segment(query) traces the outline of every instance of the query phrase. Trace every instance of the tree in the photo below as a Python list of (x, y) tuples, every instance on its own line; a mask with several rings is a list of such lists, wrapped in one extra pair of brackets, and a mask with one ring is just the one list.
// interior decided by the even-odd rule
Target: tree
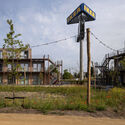
[(121, 67), (124, 71), (125, 69), (125, 58), (120, 61)]
[(21, 74), (18, 73), (18, 70), (22, 68), (21, 67), (19, 63), (18, 62), (21, 57), (21, 52), (26, 50), (27, 49), (29, 45), (24, 45), (22, 41), (17, 39), (20, 35), (21, 37), (21, 34), (17, 34), (15, 35), (14, 27), (12, 21), (13, 20), (7, 20), (8, 25), (9, 23), (9, 28), (10, 30), (8, 34), (7, 34), (5, 39), (4, 40), (3, 49), (5, 50), (3, 54), (4, 59), (4, 63), (7, 65), (9, 64), (11, 67), (11, 69), (9, 73), (9, 76), (12, 80), (12, 84), (15, 84), (15, 79), (17, 79), (18, 80)]
[(49, 68), (50, 72), (51, 70), (55, 73), (58, 73), (59, 72), (57, 68), (56, 66), (55, 68), (55, 66), (51, 64), (48, 68)]
[(75, 77), (73, 78), (79, 78), (80, 77), (80, 73), (74, 72), (73, 76)]
[(109, 76), (112, 80), (114, 85), (118, 85), (117, 86), (120, 84), (119, 80), (119, 76), (120, 72), (116, 69), (112, 70), (110, 70), (109, 75)]
[(70, 72), (69, 73), (67, 69), (64, 70), (63, 79), (72, 79), (73, 77), (73, 76)]

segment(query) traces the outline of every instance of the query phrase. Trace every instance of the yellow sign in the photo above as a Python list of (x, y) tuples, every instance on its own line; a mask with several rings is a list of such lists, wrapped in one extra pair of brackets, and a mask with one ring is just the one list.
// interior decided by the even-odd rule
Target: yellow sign
[(79, 6), (67, 19), (67, 23), (68, 22), (74, 18), (78, 13), (80, 13), (81, 10)]
[(91, 15), (91, 16), (95, 18), (95, 13), (85, 5), (84, 6), (84, 11)]
[(73, 12), (67, 19), (67, 24), (69, 24), (78, 23), (79, 21), (78, 16), (82, 13), (83, 13), (85, 17), (85, 21), (92, 21), (96, 19), (96, 15), (94, 11), (91, 10), (88, 6), (83, 3), (74, 11)]

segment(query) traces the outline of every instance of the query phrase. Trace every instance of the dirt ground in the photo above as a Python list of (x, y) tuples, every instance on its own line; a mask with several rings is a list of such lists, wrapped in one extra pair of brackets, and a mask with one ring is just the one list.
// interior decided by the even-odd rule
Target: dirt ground
[(54, 115), (50, 115), (34, 114), (28, 114), (12, 113), (0, 113), (0, 125), (125, 125), (125, 119), (113, 119), (104, 117), (104, 118), (87, 117), (77, 116), (72, 116), (66, 115), (62, 116)]
[(125, 110), (120, 111), (116, 112), (114, 112), (114, 111), (110, 109), (103, 111), (90, 112), (84, 111), (78, 111), (66, 110), (62, 111), (58, 110), (52, 111), (48, 111), (43, 113), (43, 112), (33, 109), (26, 109), (19, 107), (21, 108), (17, 107), (7, 107), (3, 108), (0, 108), (0, 113), (16, 113), (21, 114), (19, 113), (26, 114), (39, 114), (54, 115), (59, 115), (63, 116), (61, 115), (75, 116), (90, 117), (100, 118), (107, 117), (113, 119), (125, 119)]

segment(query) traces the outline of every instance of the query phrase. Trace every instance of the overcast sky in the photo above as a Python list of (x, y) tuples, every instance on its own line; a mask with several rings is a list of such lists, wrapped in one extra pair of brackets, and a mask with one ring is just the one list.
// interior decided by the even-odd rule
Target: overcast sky
[[(76, 8), (82, 3), (87, 4), (90, 8), (96, 12), (96, 20), (91, 22), (86, 23), (86, 28), (90, 28), (91, 30), (98, 38), (111, 47), (115, 49), (120, 49), (124, 47), (125, 35), (125, 0), (0, 0), (0, 47), (2, 47), (3, 41), (9, 29), (8, 25), (6, 22), (7, 19), (12, 19), (15, 27), (16, 33), (20, 33), (22, 34), (21, 38), (25, 44), (29, 43), (31, 46), (44, 43), (62, 39), (77, 34), (78, 28), (78, 24), (68, 25), (66, 23), (66, 18), (70, 15), (72, 11)], [(32, 53), (33, 53), (33, 57), (37, 57), (42, 58), (43, 55), (50, 55), (51, 60), (63, 60), (64, 64), (64, 68), (70, 68), (75, 71), (79, 71), (79, 43), (76, 43), (75, 38), (55, 44), (46, 46), (42, 46), (35, 48), (33, 48)], [(91, 54), (93, 62), (101, 62), (105, 54), (112, 51), (99, 44), (91, 35)], [(87, 60), (86, 59), (87, 52), (86, 51), (86, 38), (84, 41), (84, 69), (86, 69)]]

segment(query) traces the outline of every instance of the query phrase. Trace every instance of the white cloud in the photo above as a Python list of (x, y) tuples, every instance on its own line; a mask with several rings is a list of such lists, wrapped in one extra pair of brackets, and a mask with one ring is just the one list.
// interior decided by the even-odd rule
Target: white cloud
[[(23, 10), (17, 12), (14, 19), (16, 29), (17, 33), (22, 33), (22, 37), (23, 41), (26, 41), (26, 43), (30, 43), (31, 45), (35, 45), (53, 41), (58, 40), (77, 34), (77, 25), (67, 25), (66, 23), (66, 19), (69, 14), (83, 1), (80, 0), (67, 0), (63, 1), (53, 2), (51, 9), (44, 11), (43, 10), (39, 11), (37, 11), (41, 9), (31, 8), (23, 8)], [(122, 48), (123, 41), (125, 40), (125, 34), (124, 36), (125, 28), (125, 18), (124, 14), (125, 8), (124, 3), (125, 5), (125, 1), (122, 0), (118, 1), (113, 1), (113, 3), (112, 4), (112, 0), (107, 1), (93, 0), (94, 1), (89, 0), (85, 0), (85, 3), (95, 10), (97, 16), (97, 20), (93, 22), (86, 23), (86, 28), (90, 26), (91, 29), (100, 39), (113, 48), (117, 49)], [(53, 56), (53, 58), (58, 59), (63, 59), (65, 63), (63, 64), (68, 66), (72, 65), (72, 67), (78, 67), (77, 61), (78, 63), (79, 61), (79, 43), (75, 43), (75, 38), (56, 44), (47, 46), (43, 46), (36, 48), (33, 49), (33, 55), (39, 57), (43, 57), (41, 56), (45, 54), (49, 54)], [(101, 61), (105, 54), (111, 51), (101, 45), (93, 38), (91, 38), (91, 43), (92, 59), (95, 61)], [(86, 45), (84, 41), (84, 62), (86, 65)], [(2, 28), (1, 21), (0, 23), (0, 27)]]

